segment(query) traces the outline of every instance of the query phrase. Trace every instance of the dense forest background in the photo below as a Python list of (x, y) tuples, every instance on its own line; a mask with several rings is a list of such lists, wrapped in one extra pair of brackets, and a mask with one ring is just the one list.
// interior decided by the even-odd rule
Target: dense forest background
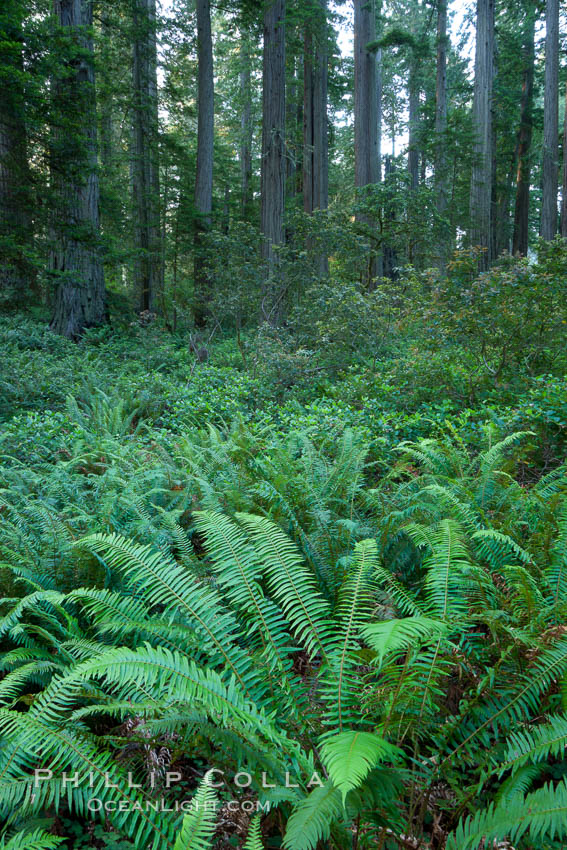
[[(277, 328), (299, 311), (313, 284), (329, 278), (358, 284), (364, 294), (399, 278), (401, 269), (445, 271), (455, 249), (477, 251), (479, 269), (486, 269), (504, 253), (526, 256), (540, 234), (547, 240), (567, 231), (564, 188), (561, 215), (558, 208), (559, 173), (567, 174), (565, 156), (561, 169), (560, 112), (564, 114), (564, 68), (560, 68), (560, 3), (478, 3), (477, 8), (417, 2), (355, 2), (353, 9), (312, 1), (305, 3), (171, 3), (158, 10), (154, 1), (104, 3), (9, 1), (2, 14), (0, 148), (1, 297), (4, 307), (47, 306), (53, 330), (72, 338), (107, 319), (110, 305), (118, 315), (134, 307), (158, 314), (174, 331), (178, 325), (237, 329), (264, 321)], [(353, 55), (338, 50), (338, 36), (346, 50), (353, 11)], [(457, 13), (461, 28), (450, 25)]]
[(2, 0), (0, 7), (0, 850), (563, 850), (567, 845), (567, 120), (566, 8), (557, 1), (449, 0), (265, 0), (111, 0)]

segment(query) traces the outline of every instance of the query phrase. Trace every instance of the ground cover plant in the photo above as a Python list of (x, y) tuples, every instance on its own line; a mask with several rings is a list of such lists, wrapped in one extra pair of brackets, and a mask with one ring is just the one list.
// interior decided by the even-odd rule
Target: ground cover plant
[[(87, 334), (78, 345), (53, 336), (38, 319), (10, 315), (1, 322), (4, 358), (0, 558), (3, 563), (0, 806), (8, 846), (128, 847), (282, 846), (291, 850), (350, 846), (475, 848), (507, 839), (516, 847), (562, 847), (565, 839), (565, 719), (567, 518), (560, 369), (545, 377), (515, 363), (504, 386), (466, 365), (477, 387), (465, 410), (459, 404), (463, 373), (439, 373), (438, 359), (447, 355), (441, 334), (419, 359), (413, 300), (406, 315), (407, 346), (397, 336), (373, 363), (350, 361), (337, 368), (335, 349), (311, 387), (297, 372), (282, 398), (279, 368), (289, 368), (289, 355), (274, 353), (272, 332), (262, 367), (245, 367), (230, 335), (213, 345), (208, 363), (200, 363), (182, 334), (173, 335), (158, 323)], [(396, 376), (414, 371), (423, 382), (397, 386)], [(247, 334), (243, 344), (266, 352), (264, 338)]]

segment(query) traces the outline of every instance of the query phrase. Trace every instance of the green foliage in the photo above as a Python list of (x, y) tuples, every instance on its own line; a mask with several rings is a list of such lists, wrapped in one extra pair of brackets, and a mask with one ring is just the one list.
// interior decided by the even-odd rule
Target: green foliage
[(193, 809), (184, 817), (180, 832), (175, 842), (174, 850), (207, 850), (211, 847), (215, 826), (215, 806), (216, 798), (213, 790), (203, 780), (192, 800)]
[[(252, 332), (243, 325), (238, 338), (212, 341), (207, 363), (197, 363), (186, 341), (157, 325), (88, 333), (76, 347), (47, 335), (33, 320), (2, 319), (0, 333), (12, 360), (2, 368), (4, 428), (0, 472), (0, 563), (3, 585), (0, 619), (0, 811), (7, 844), (24, 827), (50, 848), (62, 832), (71, 848), (217, 846), (224, 838), (253, 850), (279, 843), (288, 850), (312, 850), (317, 846), (395, 846), (408, 839), (422, 846), (480, 847), (487, 836), (527, 850), (544, 843), (554, 850), (563, 840), (567, 585), (567, 484), (564, 459), (564, 380), (555, 324), (539, 359), (517, 358), (497, 382), (470, 359), (486, 330), (478, 307), (473, 341), (440, 342), (446, 316), (443, 304), (428, 305), (432, 331), (425, 333), (416, 304), (443, 281), (410, 271), (393, 286), (370, 294), (351, 283), (335, 290), (310, 270), (304, 316), (300, 300), (287, 328)], [(528, 295), (517, 275), (557, 293), (565, 253), (558, 243), (542, 251), (537, 265), (505, 264), (490, 274), (519, 310)], [(215, 806), (207, 813), (180, 804), (214, 795), (203, 779), (212, 765), (224, 776), (250, 774), (250, 784), (214, 787)], [(457, 258), (450, 290), (456, 298), (480, 287), (472, 256)], [(60, 782), (73, 773), (93, 774), (92, 786)], [(34, 788), (35, 768), (54, 772)], [(108, 810), (88, 811), (94, 795)], [(509, 331), (519, 328), (512, 310)]]

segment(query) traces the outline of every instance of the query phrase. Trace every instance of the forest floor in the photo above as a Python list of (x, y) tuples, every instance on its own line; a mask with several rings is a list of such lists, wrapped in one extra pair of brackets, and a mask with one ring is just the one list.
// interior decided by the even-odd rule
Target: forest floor
[[(480, 785), (498, 769), (482, 760), (502, 758), (516, 736), (549, 717), (552, 738), (559, 709), (559, 675), (567, 676), (567, 649), (564, 645), (566, 582), (557, 564), (567, 539), (564, 508), (567, 383), (560, 373), (496, 379), (453, 343), (433, 351), (424, 336), (406, 334), (370, 358), (339, 350), (327, 358), (280, 338), (225, 337), (209, 347), (207, 362), (197, 362), (186, 335), (172, 335), (157, 323), (90, 330), (77, 345), (49, 332), (44, 320), (12, 315), (0, 318), (0, 559), (3, 563), (2, 660), (7, 671), (0, 690), (25, 689), (5, 716), (20, 719), (20, 702), (33, 705), (41, 689), (48, 700), (53, 675), (101, 652), (148, 653), (148, 664), (171, 646), (207, 665), (207, 675), (223, 675), (217, 651), (194, 644), (190, 607), (174, 608), (201, 583), (222, 588), (222, 602), (246, 635), (232, 648), (251, 681), (262, 686), (267, 673), (254, 642), (264, 625), (250, 628), (250, 612), (239, 595), (227, 556), (217, 551), (219, 529), (244, 527), (262, 561), (270, 534), (286, 534), (297, 548), (284, 549), (305, 587), (302, 599), (313, 595), (313, 617), (324, 599), (328, 628), (339, 629), (326, 650), (332, 654), (340, 637), (353, 562), (369, 553), (379, 579), (368, 584), (376, 630), (349, 673), (351, 723), (380, 725), (392, 694), (403, 695), (390, 743), (417, 747), (381, 799), (360, 795), (347, 812), (337, 803), (313, 822), (309, 793), (262, 819), (263, 846), (279, 848), (284, 828), (290, 850), (311, 850), (334, 817), (346, 846), (374, 847), (379, 829), (387, 847), (410, 846), (432, 848), (479, 847), (472, 819)], [(192, 795), (212, 751), (228, 770), (239, 770), (239, 744), (208, 743), (195, 733), (180, 742), (178, 725), (157, 731), (151, 744), (138, 734), (139, 717), (124, 719), (124, 705), (91, 723), (88, 735), (103, 759), (110, 746), (118, 762), (127, 753), (143, 776), (149, 760), (170, 759)], [(290, 726), (288, 691), (254, 698), (276, 725), (269, 735), (294, 735), (305, 759), (321, 758), (310, 746), (313, 727), (322, 742), (334, 723), (336, 692), (302, 644), (289, 650), (296, 615), (282, 601), (291, 623), (274, 639), (293, 667), (294, 685), (309, 708), (307, 720), (300, 711)], [(112, 831), (91, 824), (65, 803), (56, 817), (49, 805), (35, 813), (71, 849), (124, 850), (132, 845), (118, 837), (148, 828), (134, 819), (113, 822)], [(252, 823), (241, 811), (218, 822), (212, 847), (222, 850), (239, 845)], [(505, 803), (481, 813), (496, 839), (512, 833)], [(400, 665), (383, 622), (398, 623), (404, 653), (409, 646), (416, 665)], [(454, 767), (451, 754), (462, 750), (461, 732), (478, 723), (476, 748)], [(550, 811), (552, 790), (535, 781), (529, 811)], [(266, 558), (265, 591), (277, 599), (286, 577), (269, 578), (273, 562)], [(353, 595), (352, 616), (362, 631), (371, 611)], [(52, 708), (74, 730), (73, 696)], [(441, 640), (441, 630), (457, 636), (428, 656), (427, 640)], [(159, 826), (170, 836), (180, 829), (180, 820), (164, 819)], [(158, 702), (165, 692), (161, 679), (146, 680)], [(387, 838), (383, 823), (395, 825), (404, 844)], [(489, 785), (478, 805), (497, 800), (496, 786)], [(370, 687), (375, 655), (386, 666)], [(537, 659), (536, 693), (525, 676)], [(340, 800), (341, 766), (330, 789)], [(280, 759), (282, 751), (270, 745), (262, 757)], [(31, 681), (17, 679), (29, 657)], [(212, 624), (225, 617), (210, 600)], [(162, 618), (165, 603), (181, 630)], [(120, 675), (142, 676), (125, 662)], [(488, 719), (495, 705), (503, 728)], [(154, 581), (159, 570), (170, 597)], [(143, 610), (133, 615), (131, 605), (143, 599)], [(454, 844), (454, 830), (470, 843)], [(120, 684), (130, 700), (132, 681)], [(414, 799), (424, 800), (418, 819)], [(414, 597), (429, 615), (420, 616)]]

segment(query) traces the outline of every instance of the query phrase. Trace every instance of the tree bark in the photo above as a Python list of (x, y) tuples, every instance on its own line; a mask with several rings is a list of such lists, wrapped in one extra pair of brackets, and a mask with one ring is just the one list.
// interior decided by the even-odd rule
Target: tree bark
[(355, 187), (363, 188), (378, 181), (378, 140), (376, 65), (376, 58), (374, 53), (366, 49), (368, 44), (376, 40), (374, 1), (354, 0), (354, 121), (355, 143)]
[(417, 63), (418, 59), (415, 55), (415, 50), (410, 60), (410, 68), (408, 86), (408, 168), (410, 179), (410, 189), (413, 193), (419, 188), (419, 163), (420, 155), (418, 142), (419, 126), (419, 114), (420, 94)]
[[(303, 201), (304, 211), (310, 214), (317, 209), (322, 210), (328, 208), (328, 139), (327, 116), (327, 34), (326, 1), (320, 3), (321, 18), (319, 26), (313, 27), (311, 20), (306, 23), (304, 42), (304, 120), (303, 149), (304, 153), (303, 166)], [(317, 259), (318, 271), (321, 276), (328, 274), (328, 257), (322, 253)], [(313, 44), (312, 29), (315, 28), (315, 45)]]
[(437, 263), (438, 267), (441, 272), (445, 270), (449, 245), (449, 235), (446, 223), (448, 200), (447, 139), (447, 96), (446, 79), (447, 57), (447, 0), (437, 0), (437, 43), (436, 68), (435, 125), (434, 180), (436, 210), (440, 221), (439, 234), (439, 245)]
[[(298, 95), (298, 72), (296, 56), (288, 56), (285, 61), (289, 64), (288, 75), (288, 86), (286, 94), (286, 199), (295, 209), (295, 199), (302, 182), (298, 174), (298, 167), (300, 143), (299, 139), (303, 118), (302, 110)], [(292, 228), (288, 227), (285, 234), (286, 245), (293, 242)]]
[(204, 250), (203, 238), (211, 224), (213, 175), (214, 119), (214, 88), (212, 42), (209, 0), (197, 0), (198, 82), (198, 119), (195, 193), (194, 268), (194, 286), (195, 298), (194, 317), (196, 326), (204, 326), (209, 315), (208, 305), (211, 295), (211, 283)]
[(58, 21), (69, 41), (73, 55), (66, 57), (64, 70), (53, 82), (54, 110), (60, 125), (53, 135), (51, 150), (51, 170), (55, 200), (51, 234), (53, 242), (49, 260), (49, 271), (57, 282), (53, 317), (50, 326), (53, 331), (76, 340), (86, 328), (102, 324), (107, 318), (103, 267), (100, 254), (99, 235), (99, 184), (97, 170), (96, 114), (93, 45), (89, 30), (92, 24), (92, 4), (87, 0), (54, 0), (54, 11)]
[(559, 0), (546, 0), (546, 33), (545, 66), (544, 117), (544, 140), (543, 145), (541, 235), (546, 240), (554, 239), (557, 229), (558, 156), (558, 104), (559, 94), (558, 81), (559, 59)]
[(14, 2), (9, 11), (4, 12), (2, 21), (3, 37), (0, 41), (0, 64), (9, 83), (4, 86), (0, 100), (0, 304), (20, 304), (29, 298), (30, 285), (33, 279), (32, 269), (25, 259), (24, 248), (31, 238), (31, 219), (30, 176), (27, 159), (27, 141), (24, 94), (22, 85), (23, 59), (22, 55), (23, 35), (22, 30), (23, 10), (20, 2)]
[(378, 48), (376, 52), (376, 92), (377, 114), (376, 118), (377, 130), (377, 167), (376, 171), (377, 177), (377, 181), (381, 183), (382, 177), (382, 136), (383, 114), (383, 59), (382, 48)]
[(133, 0), (133, 20), (134, 32), (133, 55), (133, 159), (132, 163), (135, 252), (134, 275), (135, 288), (138, 293), (140, 310), (155, 310), (161, 294), (161, 267), (159, 174), (156, 28), (156, 9), (155, 0)]
[(252, 119), (251, 78), (251, 67), (249, 33), (243, 31), (240, 42), (240, 81), (241, 115), (240, 161), (241, 179), (241, 210), (244, 218), (249, 218), (252, 198), (251, 193), (252, 161), (252, 136), (253, 132)]
[(494, 0), (477, 0), (477, 13), (475, 59), (475, 73), (473, 103), (473, 128), (475, 135), (470, 197), (470, 243), (483, 249), (479, 263), (481, 268), (487, 268), (491, 260), (491, 241), (492, 152), (492, 102), (494, 55)]
[(285, 304), (285, 288), (282, 281), (277, 279), (278, 264), (276, 247), (284, 242), (284, 215), (286, 170), (285, 147), (285, 0), (273, 0), (264, 10), (263, 88), (262, 156), (261, 179), (261, 229), (263, 237), (262, 254), (265, 264), (265, 278), (263, 288), (262, 317), (273, 326), (278, 326), (283, 319)]
[(313, 103), (313, 184), (314, 208), (322, 210), (328, 208), (328, 123), (327, 114), (328, 78), (327, 23), (327, 13), (326, 0), (321, 0), (321, 25), (317, 34), (315, 48), (315, 79)]
[(525, 39), (523, 50), (525, 59), (522, 90), (520, 123), (517, 141), (517, 158), (516, 189), (512, 246), (512, 254), (526, 256), (528, 251), (529, 229), (529, 209), (532, 131), (533, 121), (533, 92), (535, 53), (535, 9), (531, 6), (527, 13)]
[[(378, 134), (376, 58), (375, 54), (367, 49), (368, 44), (375, 42), (376, 37), (375, 5), (373, 0), (354, 0), (354, 111), (355, 163), (355, 186), (359, 189), (378, 183)], [(364, 284), (369, 290), (375, 286), (378, 269), (376, 251), (371, 249)], [(373, 224), (368, 215), (361, 213), (357, 218), (367, 231), (371, 239)]]
[(563, 170), (562, 193), (561, 216), (561, 234), (563, 238), (567, 238), (567, 81), (565, 87), (565, 108), (564, 121), (563, 144)]
[(303, 51), (303, 72), (304, 86), (303, 119), (303, 206), (305, 213), (312, 213), (314, 208), (314, 126), (313, 105), (314, 97), (314, 78), (312, 32), (312, 23), (309, 19), (305, 24)]

